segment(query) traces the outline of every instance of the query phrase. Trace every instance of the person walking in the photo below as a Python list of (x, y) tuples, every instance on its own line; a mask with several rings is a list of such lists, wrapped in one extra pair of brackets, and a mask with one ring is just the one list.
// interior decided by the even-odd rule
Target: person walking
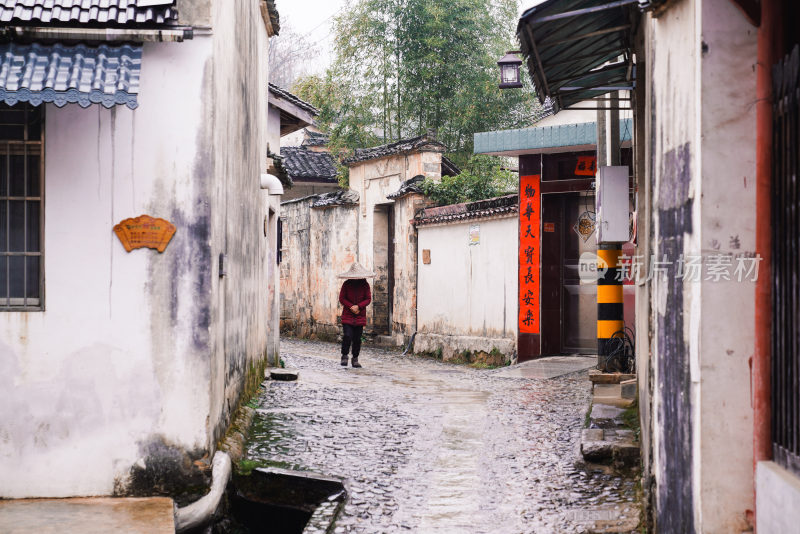
[(352, 360), (351, 364), (353, 368), (361, 368), (358, 358), (361, 346), (361, 338), (363, 329), (366, 324), (366, 307), (371, 303), (371, 290), (366, 278), (371, 278), (376, 275), (363, 267), (355, 261), (348, 270), (338, 276), (345, 280), (340, 291), (339, 300), (343, 307), (341, 318), (343, 329), (343, 334), (341, 352), (341, 365), (346, 367), (348, 363), (348, 355), (352, 347)]

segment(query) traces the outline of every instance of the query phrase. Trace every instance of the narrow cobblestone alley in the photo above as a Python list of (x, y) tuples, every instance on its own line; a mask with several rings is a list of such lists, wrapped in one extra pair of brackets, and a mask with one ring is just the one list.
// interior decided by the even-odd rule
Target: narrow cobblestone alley
[(509, 533), (575, 533), (596, 531), (595, 519), (608, 525), (636, 516), (634, 479), (598, 471), (590, 472), (576, 466), (578, 440), (588, 406), (590, 384), (584, 371), (549, 379), (506, 378), (501, 370), (480, 370), (374, 348), (362, 350), (363, 369), (341, 368), (336, 344), (283, 339), (281, 353), (286, 365), (300, 370), (299, 382), (272, 382), (262, 395), (248, 445), (247, 458), (261, 464), (307, 470), (346, 478), (350, 495), (334, 532)]

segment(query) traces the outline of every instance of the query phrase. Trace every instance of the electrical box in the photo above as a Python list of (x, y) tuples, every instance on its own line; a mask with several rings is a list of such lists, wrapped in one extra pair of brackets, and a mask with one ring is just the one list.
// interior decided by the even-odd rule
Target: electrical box
[(597, 239), (598, 244), (611, 243), (623, 243), (629, 241), (630, 237), (629, 192), (629, 172), (627, 166), (605, 166), (599, 168), (597, 176), (596, 197)]

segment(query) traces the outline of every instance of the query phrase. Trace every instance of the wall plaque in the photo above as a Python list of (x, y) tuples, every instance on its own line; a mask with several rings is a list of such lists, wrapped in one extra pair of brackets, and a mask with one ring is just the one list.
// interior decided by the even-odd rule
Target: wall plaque
[(168, 221), (160, 218), (154, 218), (147, 215), (142, 215), (138, 217), (126, 219), (114, 226), (114, 231), (127, 252), (139, 248), (153, 248), (162, 253), (176, 231), (176, 227)]

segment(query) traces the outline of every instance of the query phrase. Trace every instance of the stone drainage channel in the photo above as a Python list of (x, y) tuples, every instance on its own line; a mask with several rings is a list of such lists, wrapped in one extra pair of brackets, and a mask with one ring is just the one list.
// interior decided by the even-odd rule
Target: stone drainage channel
[[(341, 368), (337, 344), (294, 340), (282, 340), (282, 359), (301, 373), (298, 382), (270, 382), (261, 395), (242, 467), (256, 466), (313, 472), (345, 481), (347, 496), (344, 506), (329, 504), (339, 513), (331, 532), (385, 533), (392, 532), (444, 533), (551, 533), (636, 532), (639, 513), (634, 474), (622, 475), (608, 469), (580, 466), (578, 445), (590, 400), (590, 385), (586, 370), (546, 379), (517, 378), (507, 369), (474, 369), (375, 348), (364, 348), (361, 357), (364, 369)], [(304, 532), (326, 532), (328, 524), (308, 525)]]

